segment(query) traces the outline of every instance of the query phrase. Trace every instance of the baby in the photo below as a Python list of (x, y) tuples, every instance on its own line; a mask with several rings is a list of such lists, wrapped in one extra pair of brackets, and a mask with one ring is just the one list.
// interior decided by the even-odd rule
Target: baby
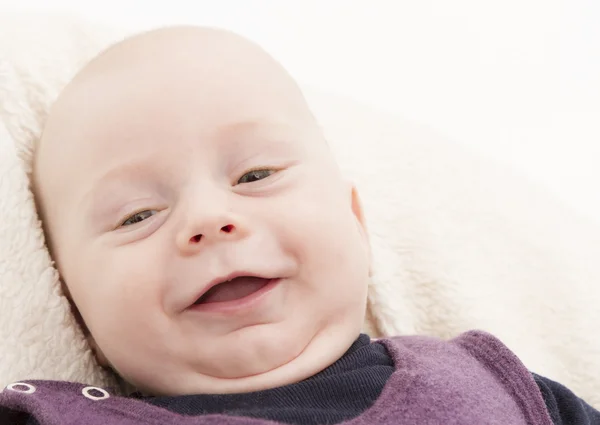
[(0, 424), (334, 424), (600, 424), (600, 414), (559, 384), (530, 373), (499, 340), (483, 332), (468, 332), (449, 342), (417, 336), (372, 340), (362, 332), (371, 264), (369, 242), (358, 193), (342, 176), (317, 123), (296, 83), (276, 61), (253, 43), (223, 30), (179, 26), (134, 36), (108, 49), (88, 64), (62, 92), (51, 111), (36, 153), (33, 182), (50, 249), (65, 285), (65, 291), (100, 363), (140, 390), (126, 398), (75, 382), (27, 381), (9, 386), (0, 396)]

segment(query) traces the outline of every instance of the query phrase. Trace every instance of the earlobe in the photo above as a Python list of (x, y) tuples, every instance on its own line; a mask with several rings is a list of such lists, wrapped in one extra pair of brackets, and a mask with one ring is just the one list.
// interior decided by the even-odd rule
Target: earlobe
[(366, 222), (365, 220), (362, 206), (358, 192), (355, 186), (353, 184), (351, 187), (351, 205), (352, 211), (357, 220), (366, 233)]
[(369, 275), (373, 274), (372, 273), (372, 268), (371, 251), (369, 235), (368, 233), (366, 220), (364, 214), (361, 201), (356, 186), (350, 183), (351, 199), (351, 206), (352, 212), (356, 220), (359, 230), (362, 237), (369, 263)]
[(362, 233), (364, 233), (364, 237), (368, 240), (368, 235), (366, 221), (363, 211), (361, 200), (355, 185), (349, 182), (348, 185), (350, 193), (351, 210), (359, 226)]

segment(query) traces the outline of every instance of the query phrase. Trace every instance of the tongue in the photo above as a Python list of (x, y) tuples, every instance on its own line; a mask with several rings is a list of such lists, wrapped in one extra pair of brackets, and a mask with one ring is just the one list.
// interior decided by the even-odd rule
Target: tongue
[(247, 296), (257, 291), (267, 284), (268, 280), (263, 278), (253, 277), (238, 277), (228, 282), (222, 283), (215, 286), (208, 291), (199, 299), (199, 303), (207, 303), (224, 302), (239, 299)]

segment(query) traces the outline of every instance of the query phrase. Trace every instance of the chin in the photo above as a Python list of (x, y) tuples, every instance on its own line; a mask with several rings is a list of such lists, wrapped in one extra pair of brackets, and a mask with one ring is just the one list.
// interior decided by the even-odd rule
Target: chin
[[(244, 329), (241, 333), (231, 334), (222, 338), (219, 344), (214, 344), (209, 352), (204, 351), (205, 356), (201, 363), (189, 364), (181, 369), (169, 371), (165, 370), (163, 374), (141, 377), (146, 385), (130, 381), (145, 393), (156, 395), (223, 394), (255, 392), (292, 384), (306, 379), (318, 373), (338, 360), (348, 349), (360, 333), (360, 327), (348, 326), (348, 320), (313, 330), (307, 323), (297, 330), (282, 326), (277, 327), (273, 324)], [(161, 381), (154, 381), (157, 377)]]
[[(265, 324), (238, 330), (222, 338), (219, 345), (215, 344), (214, 348), (210, 354), (205, 355), (202, 364), (197, 364), (197, 370), (215, 378), (224, 380), (246, 382), (254, 381), (258, 382), (263, 380), (262, 376), (271, 375), (278, 376), (281, 370), (288, 370), (291, 364), (296, 362), (303, 357), (307, 348), (311, 345), (314, 335), (310, 332), (295, 332), (291, 330), (284, 331), (277, 328), (284, 328), (273, 324)], [(214, 359), (220, 359), (216, 363)], [(203, 368), (210, 364), (209, 368)]]
[[(223, 372), (227, 371), (225, 375), (217, 374), (210, 376), (203, 375), (206, 381), (199, 383), (201, 393), (239, 393), (259, 391), (292, 384), (306, 379), (318, 373), (332, 364), (342, 356), (360, 334), (360, 330), (350, 329), (346, 326), (341, 326), (323, 329), (319, 332), (311, 334), (307, 332), (294, 333), (289, 331), (283, 334), (278, 338), (274, 334), (264, 340), (256, 339), (249, 342), (246, 350), (236, 352), (236, 361), (229, 365), (245, 365), (246, 367), (238, 367), (235, 374), (230, 368), (221, 368)], [(250, 370), (248, 364), (253, 366)]]

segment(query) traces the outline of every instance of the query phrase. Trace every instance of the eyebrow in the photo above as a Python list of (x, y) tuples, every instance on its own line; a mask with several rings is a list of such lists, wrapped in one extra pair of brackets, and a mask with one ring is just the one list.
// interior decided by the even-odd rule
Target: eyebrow
[(217, 127), (216, 135), (219, 139), (223, 138), (226, 139), (232, 136), (236, 136), (240, 134), (245, 134), (267, 130), (274, 131), (272, 130), (281, 131), (297, 131), (294, 126), (287, 122), (283, 121), (268, 121), (257, 119), (250, 119), (248, 120), (225, 124)]
[(84, 211), (104, 200), (106, 195), (106, 191), (117, 182), (122, 181), (132, 182), (139, 181), (143, 181), (147, 179), (149, 172), (144, 169), (144, 165), (149, 159), (145, 159), (140, 161), (126, 162), (110, 169), (101, 175), (101, 177), (94, 181), (89, 189), (84, 192), (79, 201), (79, 207)]

